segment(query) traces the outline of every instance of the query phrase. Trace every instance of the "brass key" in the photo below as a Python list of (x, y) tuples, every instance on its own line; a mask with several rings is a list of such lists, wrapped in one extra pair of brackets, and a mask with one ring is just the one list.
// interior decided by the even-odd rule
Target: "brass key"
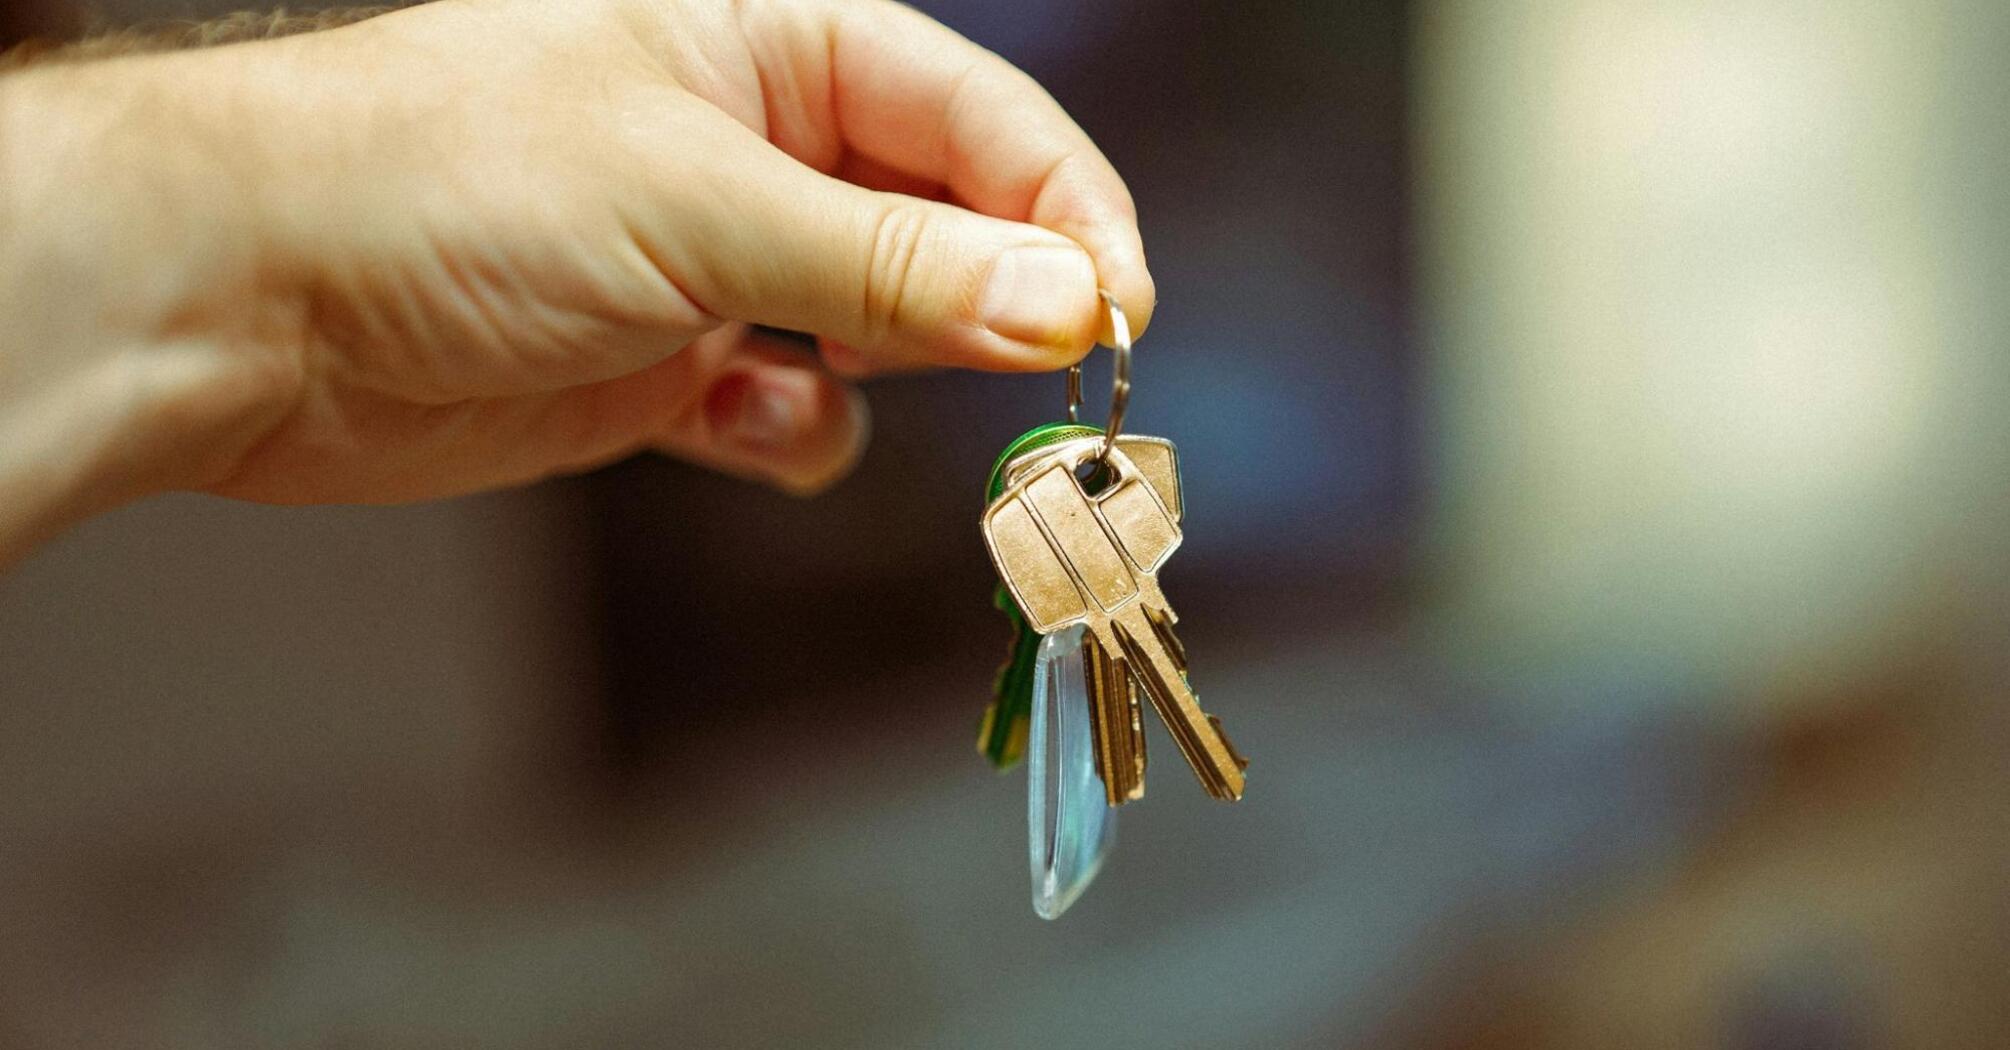
[[(1097, 771), (1105, 788), (1108, 804), (1115, 806), (1143, 797), (1147, 758), (1139, 688), (1092, 634), (1084, 638), (1084, 663), (1091, 709)], [(1129, 434), (1120, 436), (1115, 446), (1127, 454), (1176, 521), (1181, 517), (1182, 499), (1176, 449), (1167, 439)], [(1100, 433), (1091, 431), (1086, 435), (1030, 450), (1005, 462), (999, 476), (1006, 486), (1017, 481), (1052, 456), (1082, 449), (1101, 451), (1103, 440)]]
[[(1230, 746), (1217, 720), (1203, 711), (1187, 683), (1182, 648), (1171, 628), (1176, 619), (1159, 589), (1156, 573), (1182, 540), (1178, 519), (1123, 450), (1100, 442), (1049, 448), (987, 508), (982, 525), (994, 565), (1031, 626), (1042, 635), (1083, 622), (1103, 650), (1152, 701), (1204, 788), (1214, 797), (1232, 801), (1243, 794), (1246, 763)], [(1098, 741), (1099, 750), (1129, 749), (1116, 724), (1121, 718), (1099, 719), (1110, 742)], [(1081, 474), (1100, 469), (1100, 486), (1093, 495), (1085, 489)], [(1115, 761), (1118, 780), (1126, 763)], [(1119, 790), (1106, 779), (1113, 800)]]
[(1146, 750), (1138, 689), (1122, 665), (1091, 635), (1084, 635), (1082, 651), (1090, 704), (1090, 725), (1096, 770), (1105, 788), (1107, 805), (1116, 806), (1143, 797)]

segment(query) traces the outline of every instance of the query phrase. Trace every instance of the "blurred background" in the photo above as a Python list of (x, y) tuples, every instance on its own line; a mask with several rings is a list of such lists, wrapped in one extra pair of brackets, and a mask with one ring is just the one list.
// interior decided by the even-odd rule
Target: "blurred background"
[[(1117, 849), (1094, 888), (1056, 924), (1029, 909), (1021, 774), (993, 774), (971, 744), (1007, 636), (975, 525), (986, 471), (1005, 441), (1061, 412), (1061, 377), (941, 375), (874, 382), (875, 443), (856, 479), (806, 503), (651, 458), (517, 492), (397, 509), (268, 509), (184, 496), (94, 520), (0, 579), (0, 1046), (1384, 1047), (1984, 1047), (2010, 1045), (2010, 422), (2010, 70), (2010, 10), (1996, 0), (1231, 2), (1227, 0), (933, 0), (920, 6), (1036, 74), (1098, 139), (1135, 190), (1163, 304), (1139, 351), (1131, 425), (1180, 443), (1188, 539), (1164, 575), (1202, 694), (1255, 764), (1242, 804), (1209, 803), (1159, 733), (1147, 801), (1125, 809)], [(228, 2), (7, 0), (0, 41), (242, 7)]]

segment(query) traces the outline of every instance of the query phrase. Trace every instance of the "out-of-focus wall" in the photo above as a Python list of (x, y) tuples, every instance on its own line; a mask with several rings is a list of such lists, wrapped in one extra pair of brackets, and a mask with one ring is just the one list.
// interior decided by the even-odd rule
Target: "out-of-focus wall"
[[(2001, 802), (2010, 755), (2010, 668), (2001, 657), (2010, 601), (2010, 296), (2010, 6), (1975, 1), (1875, 2), (1438, 0), (1420, 10), (1417, 109), (1423, 312), (1432, 374), (1434, 655), (1473, 674), (1525, 686), (1488, 692), (1520, 722), (1554, 725), (1632, 719), (1655, 741), (1688, 724), (1713, 741), (1716, 798), (1681, 846), (1551, 902), (1550, 910), (1491, 948), (1421, 1018), (1412, 1045), (1436, 1047), (1982, 1047), (2006, 1045), (2010, 916), (2001, 894), (2010, 830)], [(1612, 688), (1543, 689), (1563, 679)]]
[(1419, 19), (1419, 137), (1423, 289), (1434, 386), (1435, 546), (1451, 652), (1491, 668), (1596, 664), (1677, 678), (1745, 713), (1753, 700), (1833, 695), (1976, 622), (1979, 593), (2002, 585), (2010, 536), (2010, 358), (2003, 353), (2010, 254), (2009, 7), (1982, 0), (1811, 3), (1697, 0), (1660, 4), (1446, 1), (1426, 5)]

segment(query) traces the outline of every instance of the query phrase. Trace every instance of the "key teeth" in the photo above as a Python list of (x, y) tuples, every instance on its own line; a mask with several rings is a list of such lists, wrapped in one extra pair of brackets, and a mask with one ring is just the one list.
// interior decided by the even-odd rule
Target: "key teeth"
[(1090, 726), (1097, 775), (1104, 786), (1106, 804), (1113, 808), (1143, 796), (1144, 745), (1134, 692), (1123, 666), (1106, 653), (1092, 634), (1083, 639), (1083, 664), (1091, 709)]
[(1205, 717), (1227, 756), (1234, 765), (1234, 776), (1221, 775), (1220, 779), (1206, 784), (1211, 797), (1224, 802), (1238, 802), (1243, 798), (1246, 782), (1245, 772), (1249, 763), (1235, 748), (1225, 733), (1218, 717), (1208, 713)]
[(1232, 783), (1227, 778), (1219, 779), (1202, 780), (1203, 788), (1212, 799), (1225, 802), (1236, 802), (1241, 800), (1243, 793), (1243, 782), (1238, 769), (1238, 775)]
[(1176, 666), (1182, 674), (1186, 673), (1188, 665), (1186, 651), (1183, 643), (1171, 629), (1177, 618), (1170, 608), (1156, 609), (1148, 607), (1145, 610), (1147, 620), (1161, 644), (1172, 657)]
[(1148, 766), (1148, 757), (1143, 716), (1144, 701), (1139, 697), (1136, 687), (1130, 681), (1128, 671), (1120, 670), (1117, 678), (1124, 695), (1131, 734), (1135, 749), (1135, 775), (1124, 801), (1132, 801), (1143, 798), (1145, 793), (1144, 777)]
[[(1243, 772), (1246, 768), (1246, 762), (1230, 748), (1227, 749), (1231, 758), (1236, 764), (1235, 777), (1225, 778), (1218, 784), (1219, 791), (1210, 791), (1214, 798), (1227, 802), (1239, 802), (1243, 797), (1246, 781)], [(1222, 741), (1226, 747), (1225, 737)]]
[(1229, 756), (1236, 764), (1238, 769), (1246, 771), (1249, 764), (1248, 760), (1237, 750), (1226, 733), (1219, 718), (1213, 715), (1207, 715), (1208, 719)]
[(1232, 750), (1217, 737), (1213, 749), (1201, 733), (1218, 734), (1219, 722), (1201, 709), (1184, 672), (1175, 666), (1172, 652), (1162, 641), (1164, 626), (1149, 615), (1149, 607), (1131, 606), (1099, 629), (1106, 632), (1130, 678), (1148, 695), (1204, 790), (1212, 797), (1230, 802), (1241, 797), (1244, 778)]

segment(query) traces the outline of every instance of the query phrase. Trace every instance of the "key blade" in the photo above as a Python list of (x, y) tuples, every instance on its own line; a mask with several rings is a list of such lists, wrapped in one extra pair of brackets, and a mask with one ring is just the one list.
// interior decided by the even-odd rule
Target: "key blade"
[(1188, 673), (1189, 667), (1185, 647), (1171, 628), (1177, 619), (1169, 607), (1157, 606), (1147, 603), (1146, 614), (1160, 642), (1172, 657), (1179, 670), (1183, 675)]
[(1159, 632), (1143, 604), (1133, 604), (1111, 617), (1094, 621), (1098, 639), (1114, 652), (1121, 654), (1126, 670), (1152, 702), (1204, 789), (1213, 797), (1227, 801), (1239, 800), (1244, 792), (1246, 763), (1233, 750), (1219, 730), (1219, 722), (1202, 710), (1176, 659), (1160, 639)]
[(1249, 764), (1248, 760), (1237, 751), (1227, 736), (1218, 717), (1210, 714), (1208, 720), (1229, 756), (1236, 764), (1238, 768), (1246, 771)]
[(1104, 785), (1108, 804), (1114, 807), (1143, 796), (1146, 756), (1138, 694), (1122, 664), (1106, 652), (1092, 633), (1083, 638), (1084, 667), (1088, 678), (1092, 735), (1098, 772)]

